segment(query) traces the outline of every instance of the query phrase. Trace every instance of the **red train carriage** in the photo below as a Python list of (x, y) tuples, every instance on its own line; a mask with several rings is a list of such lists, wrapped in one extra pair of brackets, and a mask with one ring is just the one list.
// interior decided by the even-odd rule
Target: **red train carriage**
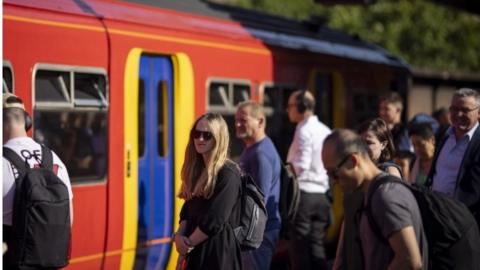
[[(3, 4), (3, 73), (4, 91), (10, 91), (22, 97), (34, 118), (33, 136), (56, 151), (66, 163), (73, 183), (74, 201), (74, 216), (71, 269), (173, 269), (176, 256), (170, 242), (170, 236), (175, 229), (181, 203), (175, 196), (179, 186), (179, 177), (189, 130), (194, 118), (206, 111), (221, 112), (232, 127), (236, 103), (250, 99), (260, 100), (266, 106), (268, 115), (268, 133), (274, 140), (281, 153), (285, 153), (290, 139), (287, 134), (293, 130), (286, 122), (284, 110), (289, 93), (297, 87), (310, 88), (318, 99), (317, 115), (330, 126), (350, 126), (370, 116), (378, 93), (391, 88), (405, 93), (409, 74), (407, 66), (384, 51), (329, 29), (206, 2), (154, 1), (149, 5), (115, 1), (84, 0), (60, 1), (6, 0)], [(232, 156), (241, 152), (241, 144), (232, 142)], [(336, 235), (334, 225), (331, 235)]]

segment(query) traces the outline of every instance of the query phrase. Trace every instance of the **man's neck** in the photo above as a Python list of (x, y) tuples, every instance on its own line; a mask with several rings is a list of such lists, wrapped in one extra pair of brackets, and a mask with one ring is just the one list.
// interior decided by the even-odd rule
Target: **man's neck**
[(11, 132), (7, 138), (4, 138), (5, 143), (6, 142), (12, 139), (20, 138), (24, 137), (28, 137), (28, 136), (25, 130), (21, 129), (23, 130), (19, 130), (17, 131)]
[(309, 111), (307, 111), (303, 114), (302, 114), (298, 122), (299, 123), (307, 119), (312, 116), (313, 116), (313, 112)]
[(365, 193), (369, 191), (368, 190), (369, 186), (376, 177), (382, 173), (382, 171), (372, 162), (368, 162), (370, 163), (365, 164), (363, 179), (362, 189)]
[(252, 137), (251, 139), (245, 140), (244, 141), (247, 148), (259, 142), (265, 138), (266, 136), (267, 135), (263, 132), (259, 134)]

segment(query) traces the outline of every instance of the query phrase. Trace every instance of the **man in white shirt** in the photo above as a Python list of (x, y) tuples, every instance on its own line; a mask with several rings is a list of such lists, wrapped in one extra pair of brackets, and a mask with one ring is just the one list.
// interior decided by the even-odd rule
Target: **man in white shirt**
[(330, 128), (320, 122), (314, 114), (315, 100), (312, 94), (307, 91), (295, 91), (289, 97), (287, 110), (290, 121), (297, 124), (295, 134), (287, 155), (287, 162), (292, 164), (295, 170), (301, 192), (299, 208), (292, 229), (292, 236), (290, 240), (290, 252), (293, 268), (305, 270), (312, 269), (327, 269), (324, 245), (325, 230), (330, 221), (330, 202), (325, 194), (329, 188), (329, 180), (322, 161), (321, 153), (324, 139), (331, 133)]
[(478, 121), (480, 114), (480, 94), (474, 89), (463, 88), (456, 91), (453, 96), (449, 110), (452, 123), (452, 126), (447, 130), (443, 139), (437, 146), (429, 175), (429, 183), (435, 191), (441, 192), (452, 198), (456, 199), (464, 203), (470, 210), (475, 217), (478, 225), (480, 225), (480, 130)]
[[(43, 157), (41, 155), (41, 145), (37, 143), (31, 138), (26, 135), (31, 126), (31, 118), (26, 112), (22, 100), (13, 94), (5, 93), (3, 96), (3, 146), (12, 150), (32, 167), (37, 166), (41, 163)], [(9, 241), (9, 235), (11, 231), (15, 189), (15, 181), (18, 176), (18, 170), (3, 156), (3, 169), (2, 173), (3, 195), (3, 230), (4, 241)], [(68, 173), (64, 164), (52, 150), (53, 160), (53, 171), (62, 181), (67, 186), (70, 200), (70, 220), (73, 224), (73, 213), (72, 202), (73, 194), (71, 189), (71, 185)], [(4, 256), (4, 265), (10, 263), (11, 249), (7, 249), (7, 253)]]

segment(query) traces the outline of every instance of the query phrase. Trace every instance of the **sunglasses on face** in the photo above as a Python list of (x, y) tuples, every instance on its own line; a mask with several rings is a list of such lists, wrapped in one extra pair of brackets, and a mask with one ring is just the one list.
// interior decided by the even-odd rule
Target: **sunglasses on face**
[(327, 175), (331, 178), (333, 179), (337, 179), (339, 178), (338, 173), (341, 168), (346, 162), (349, 158), (351, 154), (347, 154), (337, 165), (334, 169), (327, 171)]
[(194, 130), (193, 133), (193, 138), (196, 139), (200, 139), (202, 137), (204, 141), (208, 141), (213, 138), (213, 134), (212, 133), (208, 131), (204, 131)]

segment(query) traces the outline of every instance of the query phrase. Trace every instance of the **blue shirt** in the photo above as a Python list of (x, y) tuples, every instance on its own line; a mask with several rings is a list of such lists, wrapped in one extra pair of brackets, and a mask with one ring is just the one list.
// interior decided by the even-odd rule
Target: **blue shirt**
[(266, 226), (266, 230), (280, 229), (281, 223), (279, 208), (281, 159), (273, 143), (269, 137), (265, 137), (265, 138), (245, 149), (240, 158), (240, 165), (246, 173), (250, 174), (262, 191), (265, 196), (266, 207), (267, 211), (268, 219)]
[(452, 127), (447, 130), (446, 134), (448, 138), (440, 151), (437, 161), (433, 178), (432, 190), (441, 192), (452, 198), (455, 198), (455, 193), (457, 185), (457, 178), (464, 155), (470, 141), (476, 129), (478, 128), (479, 124), (477, 123), (469, 132), (457, 140)]

